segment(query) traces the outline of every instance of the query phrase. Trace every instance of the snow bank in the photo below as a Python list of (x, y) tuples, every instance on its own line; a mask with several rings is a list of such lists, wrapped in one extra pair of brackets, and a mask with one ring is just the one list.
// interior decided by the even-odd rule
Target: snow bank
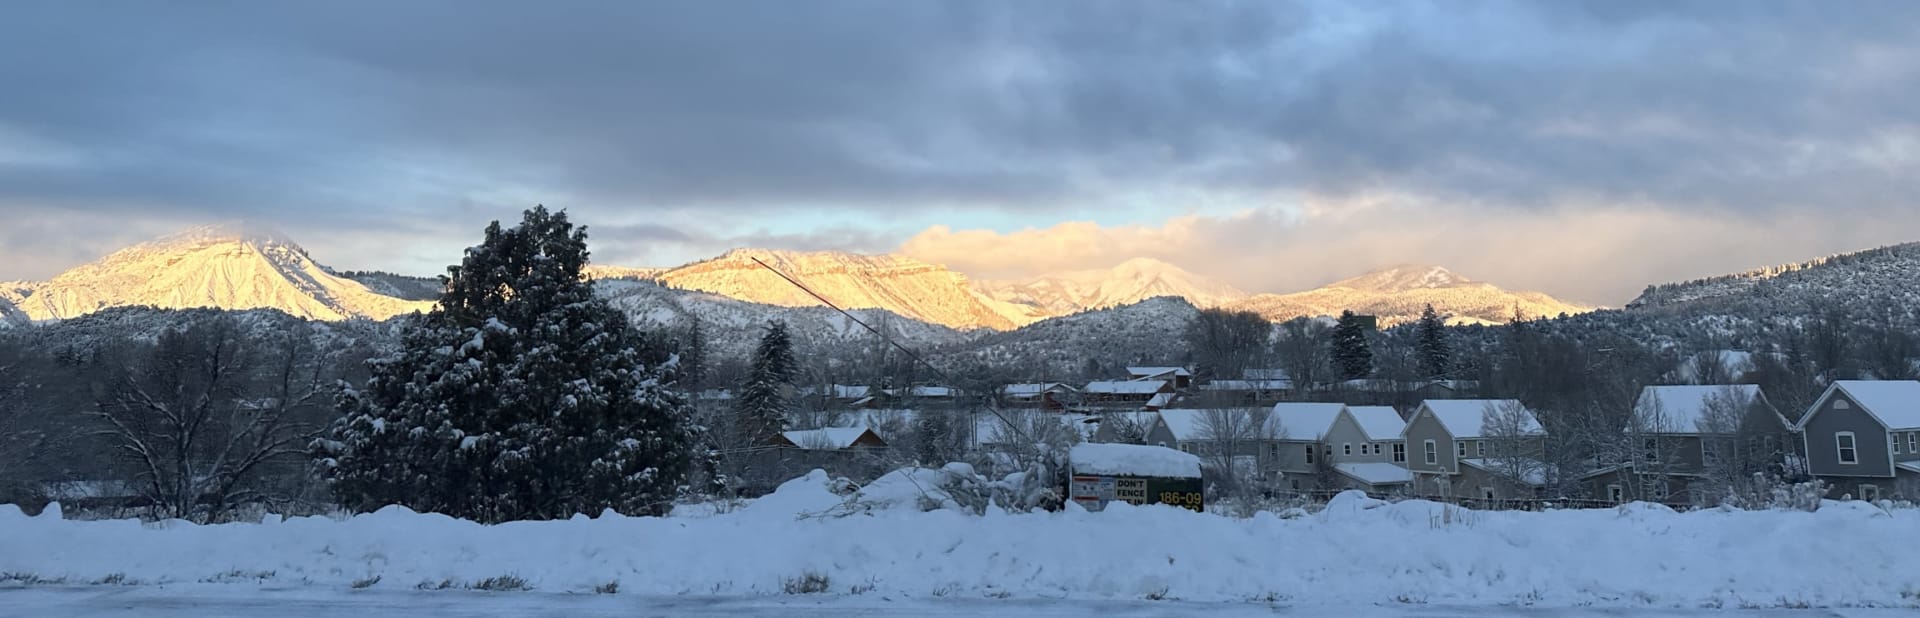
[(1201, 478), (1201, 462), (1197, 456), (1165, 447), (1108, 443), (1083, 443), (1072, 447), (1069, 456), (1073, 471), (1080, 474), (1174, 478)]
[[(1233, 519), (1163, 506), (1112, 505), (1106, 512), (965, 515), (951, 510), (872, 509), (841, 517), (818, 515), (839, 502), (824, 473), (789, 482), (772, 495), (734, 513), (692, 518), (593, 518), (487, 526), (393, 508), (344, 520), (305, 518), (257, 524), (191, 525), (180, 522), (67, 521), (0, 506), (0, 573), (71, 584), (122, 583), (244, 587), (405, 590), (467, 585), (509, 575), (542, 592), (588, 592), (612, 582), (623, 595), (780, 595), (809, 578), (833, 594), (871, 594), (895, 599), (981, 597), (1093, 599), (1177, 598), (1192, 601), (1256, 601), (1354, 611), (1372, 604), (1595, 606), (1627, 607), (1858, 606), (1913, 607), (1920, 590), (1919, 511), (1832, 507), (1815, 513), (1718, 511), (1679, 513), (1649, 506), (1541, 513), (1468, 511), (1421, 500), (1390, 504), (1349, 493), (1315, 517)], [(924, 469), (869, 488), (873, 498), (909, 496), (938, 472)]]

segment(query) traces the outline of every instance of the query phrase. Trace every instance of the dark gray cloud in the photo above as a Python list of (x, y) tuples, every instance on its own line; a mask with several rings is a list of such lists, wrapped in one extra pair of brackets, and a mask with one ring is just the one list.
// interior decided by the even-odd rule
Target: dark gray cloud
[(574, 209), (578, 219), (631, 243), (613, 254), (658, 255), (663, 248), (762, 240), (796, 246), (887, 249), (904, 235), (891, 228), (690, 230), (704, 221), (810, 210), (890, 215), (906, 209), (1022, 213), (1046, 222), (1090, 218), (1124, 197), (1179, 188), (1260, 203), (1285, 194), (1348, 197), (1380, 192), (1527, 211), (1624, 203), (1675, 210), (1768, 213), (1814, 208), (1880, 215), (1910, 211), (1919, 189), (1920, 4), (1908, 2), (1471, 2), (1366, 4), (1341, 2), (557, 2), (100, 3), (26, 0), (0, 11), (0, 214), (80, 212), (185, 221), (254, 216), (291, 228), (466, 233), (535, 201)]

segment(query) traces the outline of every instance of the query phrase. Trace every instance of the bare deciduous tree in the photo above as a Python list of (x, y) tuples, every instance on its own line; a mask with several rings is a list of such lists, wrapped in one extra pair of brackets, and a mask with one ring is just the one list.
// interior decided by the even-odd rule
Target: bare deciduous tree
[(152, 502), (157, 517), (218, 521), (239, 504), (269, 497), (263, 482), (267, 468), (277, 465), (297, 466), (316, 424), (302, 417), (324, 407), (324, 366), (303, 328), (291, 329), (272, 346), (250, 341), (234, 318), (219, 317), (161, 335), (155, 344), (113, 372), (97, 393), (95, 413), (106, 425), (119, 450), (138, 468), (137, 477), (145, 498)]
[(1493, 474), (1505, 480), (1520, 497), (1529, 497), (1533, 488), (1545, 486), (1552, 483), (1557, 471), (1546, 462), (1544, 450), (1544, 434), (1538, 420), (1531, 411), (1518, 401), (1511, 400), (1498, 404), (1488, 404), (1483, 412), (1481, 433), (1489, 448), (1485, 458)]
[(1278, 465), (1269, 456), (1282, 434), (1278, 418), (1264, 410), (1241, 408), (1218, 408), (1201, 411), (1197, 420), (1195, 445), (1204, 467), (1213, 478), (1211, 484), (1221, 497), (1246, 505), (1257, 498), (1263, 479)]

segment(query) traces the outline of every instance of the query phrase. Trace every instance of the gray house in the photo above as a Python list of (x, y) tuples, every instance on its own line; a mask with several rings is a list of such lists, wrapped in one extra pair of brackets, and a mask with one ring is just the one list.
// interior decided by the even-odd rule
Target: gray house
[(1406, 424), (1396, 410), (1387, 406), (1346, 406), (1334, 421), (1323, 440), (1334, 472), (1338, 474), (1344, 487), (1377, 493), (1407, 491), (1412, 481), (1412, 476), (1405, 466), (1407, 456), (1406, 443), (1400, 438)]
[(1264, 410), (1240, 408), (1216, 408), (1212, 409), (1168, 409), (1158, 411), (1156, 422), (1147, 434), (1147, 444), (1167, 447), (1200, 456), (1207, 467), (1219, 468), (1230, 463), (1243, 473), (1258, 473), (1262, 478), (1275, 479), (1279, 468), (1277, 444), (1281, 434), (1271, 414)]
[(1546, 433), (1533, 412), (1516, 400), (1425, 400), (1409, 418), (1401, 436), (1410, 452), (1406, 466), (1412, 474), (1411, 492), (1416, 495), (1495, 500), (1538, 497), (1555, 472), (1542, 461)]
[(1886, 497), (1912, 498), (1920, 495), (1920, 381), (1836, 381), (1810, 407), (1799, 423), (1808, 472), (1831, 485), (1829, 497), (1852, 497), (1871, 500)]
[(1581, 478), (1589, 495), (1619, 502), (1638, 500), (1676, 504), (1712, 504), (1722, 497), (1728, 485), (1763, 472), (1778, 472), (1797, 448), (1790, 423), (1769, 403), (1757, 385), (1681, 385), (1644, 387), (1636, 403), (1618, 460)]

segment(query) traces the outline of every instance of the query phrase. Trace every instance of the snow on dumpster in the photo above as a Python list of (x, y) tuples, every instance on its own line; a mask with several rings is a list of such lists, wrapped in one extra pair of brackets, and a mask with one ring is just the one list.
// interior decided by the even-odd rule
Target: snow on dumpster
[(1200, 511), (1204, 508), (1200, 458), (1193, 455), (1165, 447), (1139, 445), (1082, 443), (1071, 448), (1069, 462), (1072, 475), (1069, 492), (1071, 498), (1089, 511), (1101, 511), (1109, 502), (1117, 500), (1136, 505), (1167, 504)]

